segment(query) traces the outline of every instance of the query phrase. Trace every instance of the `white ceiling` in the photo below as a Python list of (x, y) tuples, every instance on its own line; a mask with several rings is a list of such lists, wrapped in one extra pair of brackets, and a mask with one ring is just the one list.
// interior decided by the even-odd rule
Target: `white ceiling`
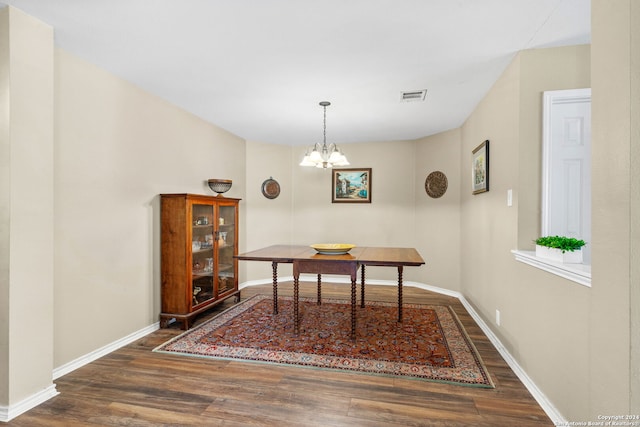
[[(338, 143), (404, 140), (423, 137), (460, 126), (519, 50), (534, 48), (590, 43), (590, 0), (168, 0), (1, 0), (55, 27), (55, 44), (239, 136), (252, 141), (292, 145), (311, 144), (322, 140), (322, 108), (317, 104), (326, 99), (333, 104), (327, 108), (327, 140)], [(425, 102), (400, 103), (401, 91), (428, 89)]]

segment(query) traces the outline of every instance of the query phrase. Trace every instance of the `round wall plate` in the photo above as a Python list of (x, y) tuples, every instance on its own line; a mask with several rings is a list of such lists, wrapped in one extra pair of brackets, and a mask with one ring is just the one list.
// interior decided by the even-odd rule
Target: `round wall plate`
[(427, 176), (425, 183), (425, 188), (426, 192), (430, 197), (434, 198), (438, 198), (445, 194), (448, 186), (448, 181), (446, 175), (442, 172), (438, 171), (434, 171)]
[(274, 199), (278, 197), (280, 193), (280, 186), (278, 182), (271, 177), (264, 181), (262, 185), (262, 193), (266, 198), (270, 199)]

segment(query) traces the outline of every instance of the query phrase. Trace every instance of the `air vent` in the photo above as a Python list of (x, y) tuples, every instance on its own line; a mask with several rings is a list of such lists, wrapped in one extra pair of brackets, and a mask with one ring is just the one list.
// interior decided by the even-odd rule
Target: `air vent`
[(401, 92), (401, 102), (403, 102), (424, 101), (426, 96), (427, 91), (425, 88), (424, 90), (410, 91)]

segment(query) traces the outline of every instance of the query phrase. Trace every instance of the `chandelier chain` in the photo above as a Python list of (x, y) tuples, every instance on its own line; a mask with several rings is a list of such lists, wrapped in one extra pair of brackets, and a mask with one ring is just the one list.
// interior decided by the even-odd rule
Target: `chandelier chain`
[(323, 143), (325, 147), (326, 145), (326, 105), (323, 105), (324, 113), (324, 121), (323, 138)]

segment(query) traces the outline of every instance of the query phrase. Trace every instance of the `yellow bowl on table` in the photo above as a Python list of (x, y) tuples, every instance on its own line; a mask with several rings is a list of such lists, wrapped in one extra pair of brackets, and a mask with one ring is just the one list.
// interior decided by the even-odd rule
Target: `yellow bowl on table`
[(348, 253), (352, 249), (357, 246), (352, 244), (336, 243), (328, 243), (324, 244), (314, 244), (309, 246), (315, 249), (318, 253), (326, 255), (340, 255)]

